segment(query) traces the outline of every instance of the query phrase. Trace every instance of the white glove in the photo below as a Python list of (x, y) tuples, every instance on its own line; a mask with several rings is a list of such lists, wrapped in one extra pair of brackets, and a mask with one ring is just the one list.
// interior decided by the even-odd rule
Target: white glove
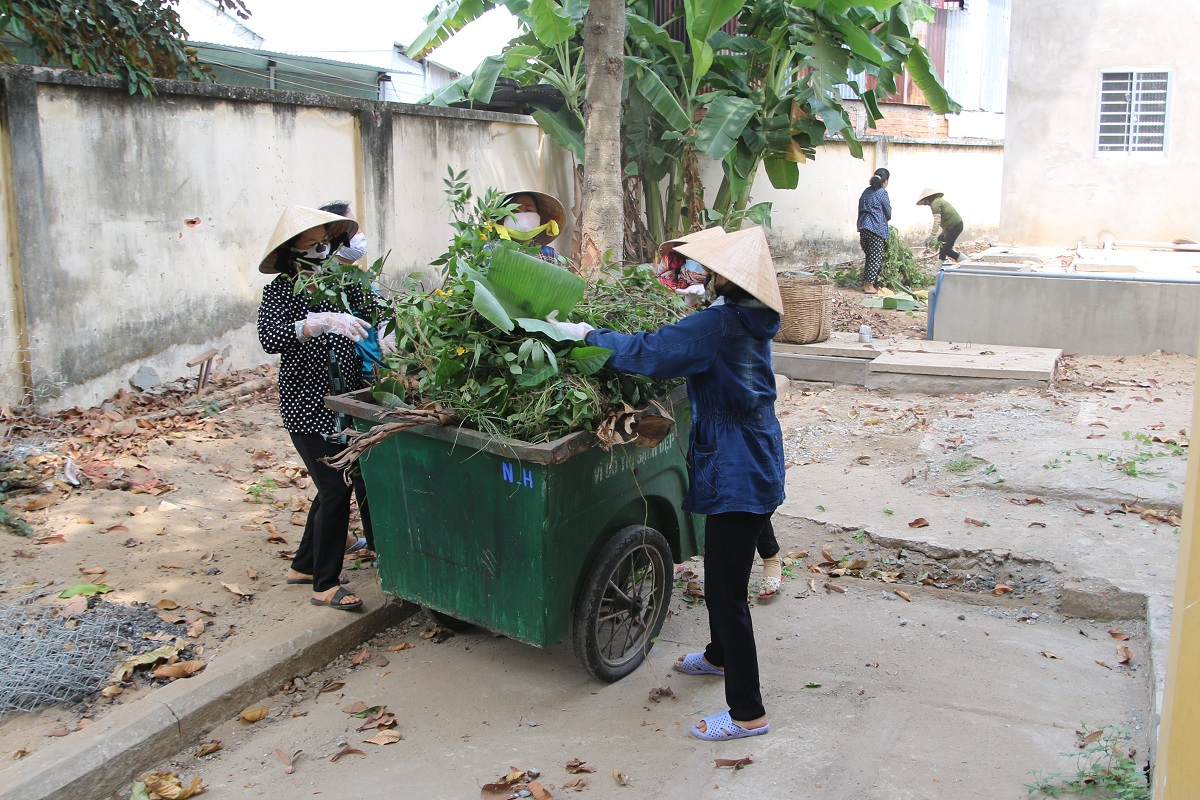
[(394, 333), (387, 333), (379, 339), (380, 350), (383, 355), (389, 355), (397, 352), (396, 338)]
[(368, 337), (369, 327), (364, 321), (350, 314), (341, 312), (309, 312), (303, 326), (304, 335), (309, 339), (327, 333), (331, 333), (344, 336), (355, 342), (362, 341)]
[(577, 323), (565, 322), (557, 320), (557, 310), (550, 313), (546, 318), (547, 321), (553, 324), (565, 333), (573, 338), (581, 340), (585, 340), (586, 334), (594, 329), (594, 327), (586, 323), (581, 322)]
[(706, 294), (706, 290), (703, 284), (695, 284), (682, 289), (675, 289), (676, 293), (681, 295), (702, 297)]

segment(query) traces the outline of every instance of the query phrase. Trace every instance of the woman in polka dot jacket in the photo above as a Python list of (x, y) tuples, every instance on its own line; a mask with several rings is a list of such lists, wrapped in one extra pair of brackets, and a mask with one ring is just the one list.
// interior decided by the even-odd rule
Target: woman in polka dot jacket
[[(335, 356), (348, 392), (363, 388), (362, 361), (355, 344), (367, 337), (375, 296), (353, 288), (346, 293), (355, 314), (344, 313), (328, 299), (312, 305), (310, 297), (294, 292), (294, 281), (299, 271), (313, 269), (358, 231), (356, 221), (313, 209), (290, 205), (281, 217), (258, 271), (277, 276), (264, 289), (257, 325), (260, 342), (268, 353), (279, 354), (278, 389), (281, 418), (318, 491), (308, 513), (303, 536), (287, 575), (288, 584), (312, 584), (312, 603), (342, 610), (358, 610), (363, 603), (339, 583), (348, 534), (351, 493), (357, 497), (365, 533), (370, 541), (370, 513), (361, 476), (355, 477), (351, 488), (346, 486), (341, 473), (319, 460), (339, 453), (345, 445), (339, 441), (336, 414), (324, 406), (324, 398), (331, 393), (330, 361)], [(392, 344), (386, 336), (380, 343), (386, 353)]]

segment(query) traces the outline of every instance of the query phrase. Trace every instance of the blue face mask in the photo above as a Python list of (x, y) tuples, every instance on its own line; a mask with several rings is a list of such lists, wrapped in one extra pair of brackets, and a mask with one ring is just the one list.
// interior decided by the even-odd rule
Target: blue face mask
[(685, 270), (699, 274), (703, 274), (705, 272), (705, 268), (698, 262), (692, 259), (687, 259), (683, 266)]

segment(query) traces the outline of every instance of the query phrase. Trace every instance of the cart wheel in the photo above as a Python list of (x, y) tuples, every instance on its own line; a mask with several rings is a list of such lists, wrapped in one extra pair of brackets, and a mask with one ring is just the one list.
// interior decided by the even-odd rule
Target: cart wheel
[(589, 569), (574, 615), (573, 642), (577, 657), (587, 672), (594, 677), (607, 682), (614, 682), (633, 672), (643, 661), (662, 625), (669, 605), (671, 552), (667, 540), (656, 530), (638, 524), (620, 530), (609, 539)]
[(455, 632), (464, 632), (470, 630), (476, 626), (472, 623), (427, 607), (425, 609), (438, 625)]

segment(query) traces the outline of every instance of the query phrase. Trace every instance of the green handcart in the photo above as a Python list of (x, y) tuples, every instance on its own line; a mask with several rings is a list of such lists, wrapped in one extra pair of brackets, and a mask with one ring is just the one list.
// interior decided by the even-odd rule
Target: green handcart
[[(578, 432), (549, 443), (535, 445), (456, 427), (418, 426), (393, 435), (366, 452), (359, 460), (368, 492), (382, 587), (386, 592), (430, 609), (444, 622), (473, 624), (540, 648), (556, 643), (571, 631), (575, 653), (588, 674), (611, 683), (631, 673), (642, 663), (665, 619), (673, 583), (673, 566), (701, 551), (704, 519), (679, 510), (687, 485), (685, 454), (691, 413), (682, 387), (671, 398), (676, 425), (658, 446), (618, 445), (605, 452), (590, 433)], [(327, 406), (350, 416), (360, 431), (388, 420), (366, 390), (327, 398)]]

